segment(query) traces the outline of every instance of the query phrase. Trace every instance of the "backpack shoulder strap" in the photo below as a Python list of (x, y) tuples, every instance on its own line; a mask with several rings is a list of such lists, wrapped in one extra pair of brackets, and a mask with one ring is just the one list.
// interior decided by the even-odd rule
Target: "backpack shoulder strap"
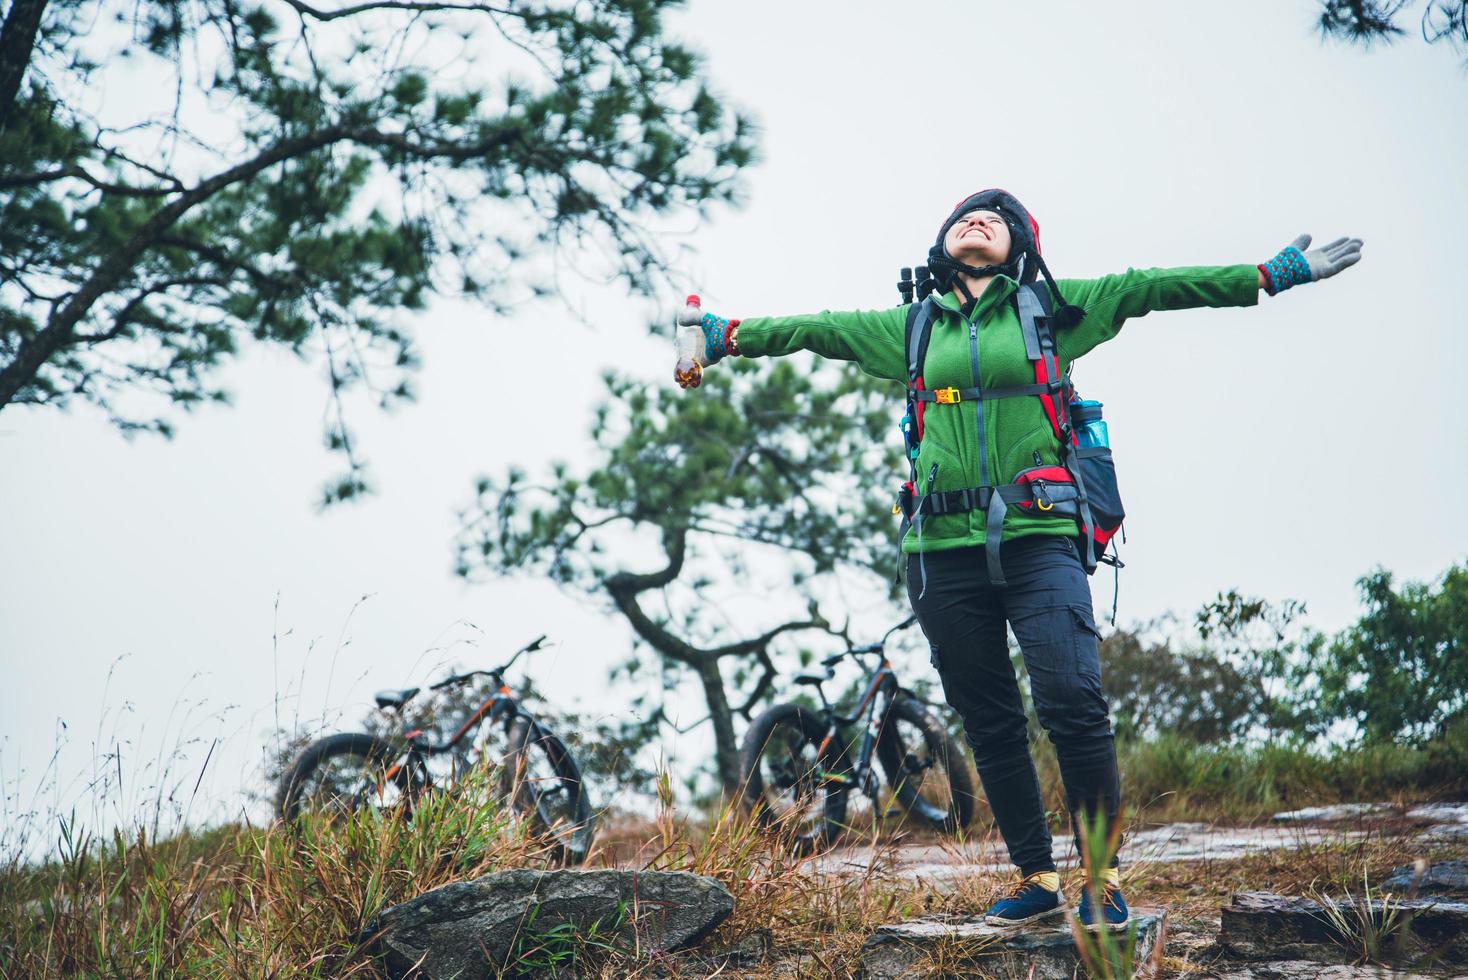
[(905, 328), (905, 346), (907, 361), (908, 390), (915, 390), (922, 375), (923, 365), (931, 337), (931, 327), (937, 315), (936, 305), (930, 298), (908, 305)]
[(1068, 375), (1062, 376), (1050, 317), (1052, 304), (1048, 289), (1044, 284), (1033, 282), (1020, 286), (1015, 295), (1017, 308), (1027, 354), (1034, 366), (1037, 384), (1053, 386), (1048, 393), (1041, 395), (1042, 404), (1057, 438), (1064, 444), (1068, 442), (1069, 430), (1067, 413), (1068, 391)]
[(1045, 354), (1053, 351), (1054, 345), (1050, 322), (1052, 304), (1048, 288), (1039, 282), (1032, 282), (1020, 286), (1016, 292), (1017, 308), (1025, 345), (1027, 358), (1032, 361), (1040, 361)]

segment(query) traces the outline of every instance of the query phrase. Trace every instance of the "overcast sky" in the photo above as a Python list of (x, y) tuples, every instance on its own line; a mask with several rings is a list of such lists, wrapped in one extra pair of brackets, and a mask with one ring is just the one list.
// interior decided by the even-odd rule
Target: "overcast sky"
[[(988, 3), (696, 2), (670, 28), (706, 53), (716, 87), (759, 121), (762, 162), (747, 175), (744, 209), (718, 212), (690, 238), (700, 254), (680, 271), (709, 308), (731, 317), (894, 305), (896, 268), (918, 262), (954, 201), (983, 186), (1007, 187), (1039, 217), (1047, 260), (1058, 278), (1084, 278), (1138, 267), (1263, 261), (1300, 232), (1363, 237), (1365, 260), (1338, 278), (1242, 309), (1152, 314), (1078, 364), (1081, 390), (1105, 402), (1129, 516), (1120, 607), (1123, 622), (1194, 609), (1223, 588), (1308, 602), (1314, 626), (1337, 629), (1357, 612), (1352, 580), (1379, 563), (1404, 578), (1431, 578), (1468, 552), (1461, 370), (1468, 205), (1468, 77), (1456, 52), (1412, 37), (1371, 52), (1319, 40), (1313, 1)], [(561, 641), (528, 668), (536, 678), (609, 713), (603, 668), (627, 653), (627, 632), (597, 609), (533, 580), (470, 587), (452, 576), (452, 536), (476, 475), (581, 455), (604, 368), (668, 377), (671, 352), (643, 331), (651, 315), (671, 316), (682, 296), (668, 296), (657, 311), (614, 288), (582, 287), (577, 295), (590, 327), (553, 302), (499, 320), (466, 304), (442, 303), (417, 319), (421, 399), (393, 414), (354, 413), (380, 491), (365, 502), (318, 513), (316, 490), (335, 465), (320, 446), (324, 387), (318, 371), (278, 352), (248, 350), (226, 370), (237, 404), (182, 419), (174, 441), (125, 440), (86, 408), (67, 415), (8, 407), (0, 420), (0, 771), (12, 809), (27, 806), (65, 723), (57, 798), (64, 802), (90, 779), (94, 741), (123, 740), (127, 776), (141, 797), (147, 760), (178, 741), (221, 739), (196, 811), (233, 812), (277, 711), (359, 716), (373, 689), (430, 681), (446, 662), (485, 663), (542, 631)], [(1098, 608), (1111, 604), (1110, 574), (1094, 580)]]

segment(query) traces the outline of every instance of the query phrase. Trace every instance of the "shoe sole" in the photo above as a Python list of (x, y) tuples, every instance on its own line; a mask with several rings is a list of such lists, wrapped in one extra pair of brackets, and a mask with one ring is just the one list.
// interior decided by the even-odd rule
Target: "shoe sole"
[(988, 924), (1003, 927), (1015, 927), (1025, 925), (1046, 918), (1064, 914), (1066, 907), (1063, 900), (1056, 908), (1022, 919), (1010, 919), (985, 915), (985, 921)]
[(1123, 931), (1130, 925), (1132, 920), (1128, 917), (1127, 919), (1117, 923), (1104, 922), (1102, 923), (1082, 924), (1087, 931), (1094, 932), (1106, 931), (1117, 932)]

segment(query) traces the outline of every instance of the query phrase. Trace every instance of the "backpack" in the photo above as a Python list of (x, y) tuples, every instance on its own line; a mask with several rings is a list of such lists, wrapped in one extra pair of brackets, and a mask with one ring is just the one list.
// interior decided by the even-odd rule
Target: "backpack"
[[(1105, 553), (1124, 518), (1111, 451), (1107, 445), (1081, 446), (1077, 431), (1087, 423), (1100, 420), (1099, 405), (1078, 401), (1068, 372), (1061, 376), (1051, 322), (1052, 305), (1048, 289), (1037, 283), (1021, 284), (1015, 296), (1027, 357), (1034, 364), (1035, 383), (1005, 388), (926, 388), (921, 374), (934, 322), (942, 313), (930, 296), (908, 305), (905, 330), (907, 361), (907, 404), (902, 426), (911, 475), (901, 489), (895, 511), (903, 516), (900, 538), (913, 526), (920, 537), (923, 517), (979, 510), (986, 512), (986, 542), (1001, 542), (1005, 518), (1012, 509), (1071, 517), (1077, 523), (1076, 547), (1087, 573), (1093, 574), (1099, 561), (1121, 567), (1118, 559)], [(934, 463), (920, 489), (917, 465), (925, 412), (929, 406), (1013, 397), (1039, 397), (1060, 448), (1058, 465), (1042, 465), (1037, 451), (1035, 466), (1022, 470), (1011, 484), (932, 492), (938, 469)], [(998, 547), (985, 548), (990, 581), (997, 586), (1005, 584)]]

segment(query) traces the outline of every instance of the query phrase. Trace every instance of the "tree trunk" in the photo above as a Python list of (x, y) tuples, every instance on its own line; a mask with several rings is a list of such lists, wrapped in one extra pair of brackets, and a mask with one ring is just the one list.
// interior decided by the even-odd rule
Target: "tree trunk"
[(715, 756), (718, 773), (726, 798), (731, 800), (736, 797), (741, 777), (739, 769), (739, 752), (733, 725), (733, 714), (729, 704), (717, 658), (707, 658), (698, 665), (697, 670), (704, 692), (715, 734)]
[(44, 10), (48, 0), (13, 0), (0, 31), (0, 131), (4, 130), (9, 122), (22, 80), (29, 65)]
[(682, 571), (686, 553), (687, 527), (664, 528), (664, 545), (669, 561), (663, 570), (646, 574), (622, 572), (609, 576), (603, 584), (618, 610), (626, 617), (636, 633), (663, 657), (692, 668), (697, 674), (703, 687), (715, 735), (716, 747), (715, 757), (718, 776), (727, 797), (733, 800), (739, 788), (740, 779), (738, 746), (733, 728), (733, 713), (718, 662), (725, 657), (757, 658), (766, 671), (747, 704), (750, 708), (768, 687), (774, 672), (767, 654), (768, 645), (781, 634), (795, 630), (828, 628), (828, 624), (812, 611), (812, 619), (782, 624), (756, 637), (712, 648), (697, 648), (670, 632), (641, 608), (637, 598), (642, 592), (663, 588), (675, 580)]

